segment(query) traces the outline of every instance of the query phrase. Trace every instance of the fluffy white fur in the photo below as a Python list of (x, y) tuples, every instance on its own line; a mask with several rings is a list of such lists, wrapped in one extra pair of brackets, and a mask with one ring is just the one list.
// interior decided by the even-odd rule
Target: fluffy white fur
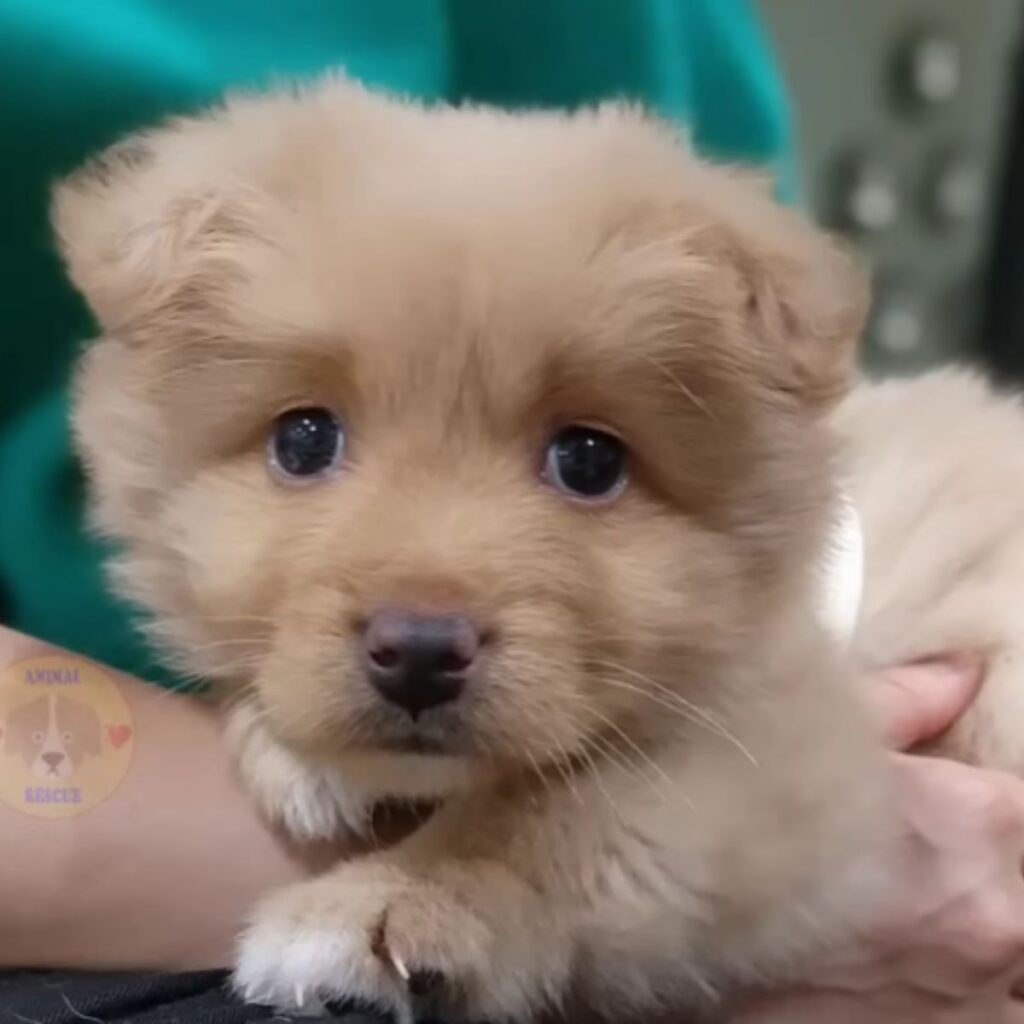
[(880, 666), (952, 649), (971, 649), (988, 657), (988, 676), (980, 698), (954, 729), (936, 744), (936, 751), (1024, 775), (1024, 600), (1024, 408), (1016, 393), (998, 394), (977, 374), (945, 369), (918, 379), (859, 385), (838, 411), (835, 423), (844, 440), (844, 467), (866, 531), (866, 587), (855, 654), (863, 665)]

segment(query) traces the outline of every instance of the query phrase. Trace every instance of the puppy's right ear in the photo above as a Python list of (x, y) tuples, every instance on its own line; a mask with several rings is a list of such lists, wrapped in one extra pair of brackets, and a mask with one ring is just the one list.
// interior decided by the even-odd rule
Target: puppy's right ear
[(215, 288), (218, 261), (222, 266), (230, 240), (246, 228), (239, 204), (212, 177), (200, 184), (195, 171), (172, 148), (179, 129), (174, 126), (153, 133), (137, 136), (108, 149), (55, 187), (51, 209), (52, 223), (70, 278), (86, 299), (102, 327), (131, 341), (143, 332), (147, 319), (157, 312), (167, 312), (199, 297), (189, 286), (201, 278)]

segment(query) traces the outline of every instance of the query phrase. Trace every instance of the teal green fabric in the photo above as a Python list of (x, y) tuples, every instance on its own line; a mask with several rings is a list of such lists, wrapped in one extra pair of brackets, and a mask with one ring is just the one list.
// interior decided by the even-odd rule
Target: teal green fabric
[(512, 106), (572, 106), (611, 97), (630, 97), (688, 125), (696, 147), (713, 156), (772, 165), (790, 190), (788, 118), (782, 90), (754, 10), (743, 0), (0, 0), (0, 410), (0, 597), (8, 623), (28, 632), (150, 678), (163, 678), (130, 624), (133, 613), (106, 593), (100, 569), (103, 550), (82, 529), (82, 479), (70, 453), (66, 425), (68, 372), (77, 348), (94, 330), (82, 305), (63, 280), (47, 229), (47, 196), (51, 180), (126, 132), (162, 117), (198, 108), (230, 86), (250, 86), (340, 67), (368, 83), (420, 97), (474, 100)]

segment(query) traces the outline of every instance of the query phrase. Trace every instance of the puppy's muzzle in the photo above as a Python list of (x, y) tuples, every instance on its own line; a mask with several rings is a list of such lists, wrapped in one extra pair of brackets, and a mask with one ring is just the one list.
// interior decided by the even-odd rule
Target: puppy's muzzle
[(473, 677), (479, 660), (482, 639), (478, 628), (465, 616), (450, 614), (429, 614), (403, 609), (382, 609), (371, 616), (362, 637), (364, 671), (369, 682), (386, 701), (399, 707), (415, 720), (425, 711), (457, 700)]

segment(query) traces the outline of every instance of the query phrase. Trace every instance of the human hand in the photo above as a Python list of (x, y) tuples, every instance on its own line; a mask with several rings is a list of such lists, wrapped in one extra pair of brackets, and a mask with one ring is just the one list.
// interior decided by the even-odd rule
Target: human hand
[[(944, 760), (894, 753), (891, 762), (907, 832), (894, 869), (900, 895), (871, 927), (849, 944), (813, 965), (812, 981), (800, 990), (754, 998), (728, 1017), (729, 1024), (1000, 1024), (1024, 1024), (1024, 783), (1013, 777)], [(884, 671), (869, 679), (868, 698), (878, 711), (887, 740), (898, 751), (909, 750), (944, 731), (968, 707), (981, 681), (981, 666), (967, 657), (917, 663)]]

